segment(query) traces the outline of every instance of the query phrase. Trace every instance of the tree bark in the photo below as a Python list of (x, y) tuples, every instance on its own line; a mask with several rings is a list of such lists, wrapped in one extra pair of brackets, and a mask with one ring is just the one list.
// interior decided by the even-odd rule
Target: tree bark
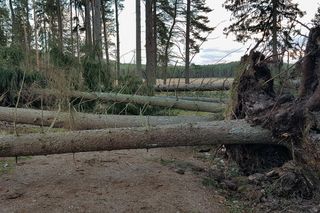
[(63, 52), (63, 28), (62, 17), (61, 4), (60, 0), (56, 0), (57, 9), (58, 11), (57, 10), (58, 24), (58, 28), (59, 38), (58, 43), (59, 51)]
[(195, 84), (175, 85), (159, 85), (155, 86), (155, 91), (160, 92), (165, 92), (184, 91), (221, 91), (228, 90), (230, 89), (232, 85), (232, 81), (226, 81), (224, 82), (220, 82), (208, 84), (202, 84), (204, 85), (199, 84)]
[(117, 129), (95, 130), (78, 131), (58, 133), (34, 134), (15, 136), (2, 136), (0, 143), (0, 157), (24, 156), (41, 155), (69, 153), (111, 150), (152, 148), (163, 147), (188, 146), (223, 144), (263, 144), (280, 145), (280, 143), (272, 139), (272, 135), (270, 131), (259, 127), (253, 127), (243, 120), (235, 121), (221, 121), (204, 123), (188, 124), (179, 124), (144, 128), (146, 127)]
[(115, 102), (127, 103), (146, 104), (157, 106), (168, 107), (187, 110), (196, 111), (212, 112), (214, 113), (221, 112), (225, 109), (222, 104), (211, 103), (205, 102), (200, 102), (181, 100), (175, 100), (171, 98), (166, 98), (150, 96), (128, 95), (124, 94), (108, 93), (93, 93), (74, 91), (67, 92), (67, 91), (60, 92), (56, 90), (39, 90), (35, 89), (31, 92), (36, 95), (64, 97), (68, 97), (81, 98), (89, 100), (98, 100), (106, 102), (112, 101)]
[(165, 86), (167, 82), (167, 74), (169, 59), (169, 50), (171, 43), (171, 39), (173, 35), (173, 31), (175, 27), (176, 23), (177, 14), (178, 0), (175, 0), (174, 3), (174, 9), (172, 19), (172, 23), (169, 30), (168, 34), (168, 38), (166, 42), (165, 51), (164, 55), (165, 61), (163, 72), (163, 82)]
[(190, 34), (191, 16), (191, 0), (187, 0), (187, 4), (186, 19), (186, 41), (185, 46), (186, 44), (185, 51), (186, 51), (185, 56), (185, 84), (189, 84), (190, 82)]
[(116, 27), (116, 80), (119, 80), (120, 74), (120, 39), (119, 22), (119, 9), (118, 11), (119, 4), (118, 0), (115, 0), (115, 11)]
[(205, 102), (222, 103), (226, 103), (228, 102), (228, 98), (216, 98), (202, 97), (196, 96), (198, 97), (188, 96), (158, 96), (156, 97), (170, 98), (178, 100), (185, 100), (192, 101)]
[(74, 43), (73, 28), (73, 17), (74, 19), (73, 14), (73, 1), (71, 0), (69, 0), (70, 20), (70, 36), (71, 50), (71, 54), (73, 58), (75, 54), (74, 53)]
[[(75, 14), (77, 18), (76, 21), (76, 27), (77, 25), (76, 32), (76, 37), (77, 53), (78, 62), (79, 64), (81, 63), (80, 58), (80, 40), (79, 25), (79, 8), (75, 6)], [(86, 31), (86, 37), (87, 35), (87, 29)], [(87, 36), (86, 38), (86, 43), (87, 41)]]
[(278, 24), (278, 20), (277, 22), (278, 14), (277, 10), (278, 4), (278, 0), (272, 0), (272, 48), (274, 64), (278, 62), (278, 58), (277, 43), (278, 43), (277, 38), (277, 34), (278, 28), (277, 30)]
[[(233, 97), (235, 103), (230, 111), (233, 118), (239, 119), (244, 118), (250, 123), (257, 125), (263, 125), (263, 127), (271, 130), (273, 137), (280, 139), (287, 139), (291, 144), (291, 151), (294, 160), (305, 168), (312, 169), (319, 172), (320, 151), (319, 138), (317, 135), (320, 129), (320, 120), (317, 118), (320, 110), (320, 88), (318, 83), (320, 78), (319, 70), (320, 52), (319, 46), (320, 34), (320, 28), (311, 28), (303, 62), (303, 79), (301, 83), (301, 89), (300, 98), (297, 98), (291, 94), (280, 94), (277, 97), (273, 87), (273, 78), (266, 62), (264, 61), (265, 57), (261, 52), (252, 51), (244, 58), (243, 70), (240, 70), (241, 75), (236, 82), (236, 86), (232, 93), (237, 95)], [(269, 153), (265, 151), (267, 147), (263, 148), (255, 160), (252, 156), (251, 153), (257, 153), (257, 150), (252, 150), (252, 147), (230, 147), (231, 154), (235, 153), (236, 162), (239, 162), (242, 168), (251, 169), (250, 173), (262, 168), (268, 160), (268, 156), (272, 156), (272, 161), (276, 163), (280, 158), (280, 162), (285, 153), (276, 149), (269, 149)], [(270, 163), (271, 167), (276, 165)]]
[(91, 17), (90, 12), (91, 8), (90, 6), (90, 2), (89, 0), (85, 0), (85, 22), (86, 38), (86, 43), (87, 49), (88, 47), (91, 51), (92, 45), (92, 39), (91, 22)]
[(107, 69), (109, 69), (110, 62), (109, 57), (109, 46), (108, 39), (107, 26), (106, 22), (107, 22), (106, 18), (105, 3), (103, 0), (101, 0), (102, 8), (102, 16), (103, 26), (104, 40), (105, 54), (107, 66)]
[(39, 53), (38, 36), (38, 23), (36, 11), (36, 7), (35, 0), (32, 1), (33, 9), (33, 13), (34, 25), (34, 29), (35, 39), (34, 37), (35, 43), (36, 59), (36, 64), (37, 70), (40, 70), (40, 62)]
[(13, 122), (24, 124), (43, 126), (50, 126), (58, 128), (62, 128), (76, 130), (98, 129), (109, 128), (138, 127), (149, 126), (164, 125), (180, 123), (187, 123), (202, 122), (213, 121), (214, 117), (194, 116), (140, 116), (128, 115), (130, 116), (122, 115), (103, 115), (73, 112), (71, 113), (40, 110), (19, 108), (18, 109), (5, 107), (0, 107), (0, 121)]
[(136, 0), (136, 74), (141, 78), (143, 77), (142, 73), (141, 56), (141, 3), (140, 1), (142, 0)]
[(100, 60), (102, 57), (102, 44), (101, 27), (101, 0), (94, 0), (94, 18), (93, 22), (94, 28), (94, 40), (95, 54)]
[(11, 30), (12, 38), (11, 36), (12, 42), (13, 45), (16, 41), (17, 42), (16, 28), (17, 26), (16, 19), (14, 11), (13, 4), (12, 0), (9, 0), (9, 5), (11, 17), (12, 25)]
[(145, 2), (146, 8), (146, 80), (147, 84), (149, 87), (153, 87), (156, 83), (156, 68), (157, 64), (156, 57), (156, 48), (155, 44), (156, 44), (155, 40), (157, 39), (153, 36), (155, 36), (155, 31), (154, 33), (156, 23), (154, 13), (154, 8), (155, 0), (149, 0)]

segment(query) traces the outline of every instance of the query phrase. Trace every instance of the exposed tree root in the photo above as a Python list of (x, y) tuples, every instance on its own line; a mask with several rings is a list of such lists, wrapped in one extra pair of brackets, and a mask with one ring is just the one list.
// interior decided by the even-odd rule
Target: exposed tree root
[[(280, 94), (276, 97), (273, 87), (273, 78), (265, 60), (265, 56), (261, 53), (252, 51), (249, 55), (244, 57), (242, 61), (243, 65), (243, 69), (235, 85), (233, 98), (237, 99), (233, 103), (231, 109), (230, 117), (239, 119), (244, 118), (250, 123), (256, 125), (262, 125), (263, 127), (271, 130), (274, 137), (287, 142), (291, 150), (274, 146), (263, 145), (261, 146), (234, 146), (232, 145), (227, 147), (230, 156), (237, 161), (245, 173), (254, 173), (264, 168), (278, 167), (287, 161), (294, 159), (296, 165), (300, 168), (298, 173), (296, 168), (289, 169), (277, 180), (279, 195), (287, 195), (298, 194), (305, 198), (313, 196), (313, 192), (319, 182), (319, 178), (316, 173), (320, 168), (320, 138), (318, 134), (320, 130), (320, 124), (316, 115), (320, 109), (320, 87), (319, 83), (320, 75), (320, 45), (318, 41), (320, 40), (320, 27), (311, 30), (302, 66), (303, 78), (300, 89), (300, 97), (296, 98), (290, 94)], [(305, 172), (309, 170), (313, 172)]]

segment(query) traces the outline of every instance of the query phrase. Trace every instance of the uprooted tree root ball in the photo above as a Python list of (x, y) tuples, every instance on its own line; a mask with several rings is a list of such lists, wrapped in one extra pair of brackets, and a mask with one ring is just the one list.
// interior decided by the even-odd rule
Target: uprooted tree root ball
[(320, 33), (320, 27), (311, 29), (302, 65), (302, 74), (303, 76), (300, 89), (300, 97), (295, 97), (289, 93), (283, 94), (275, 94), (273, 86), (273, 80), (264, 55), (260, 52), (252, 51), (242, 59), (242, 65), (243, 69), (234, 83), (233, 96), (233, 101), (230, 112), (230, 117), (234, 119), (241, 119), (245, 118), (248, 122), (254, 125), (260, 125), (271, 130), (274, 137), (285, 143), (287, 146), (278, 146), (262, 145), (254, 146), (232, 145), (227, 147), (229, 156), (238, 162), (244, 173), (249, 174), (260, 172), (264, 172), (273, 167), (278, 167), (282, 165), (287, 161), (294, 160), (294, 167), (287, 167), (274, 182), (274, 193), (278, 195), (287, 197), (294, 196), (305, 198), (312, 198), (318, 189), (319, 177), (318, 170), (319, 172), (320, 148), (320, 138), (319, 134), (320, 128), (319, 118), (320, 100), (320, 87), (319, 83), (320, 75), (320, 49), (319, 45)]

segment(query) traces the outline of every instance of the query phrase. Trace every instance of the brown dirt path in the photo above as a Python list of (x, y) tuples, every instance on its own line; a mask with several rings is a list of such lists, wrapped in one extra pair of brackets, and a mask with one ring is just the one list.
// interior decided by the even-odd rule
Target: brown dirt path
[(163, 163), (167, 161), (177, 160), (190, 163), (200, 168), (206, 168), (206, 163), (194, 158), (193, 148), (173, 148), (169, 149), (139, 150), (129, 150), (108, 152), (82, 153), (76, 154), (74, 160), (72, 154), (33, 157), (29, 159), (20, 160), (14, 169), (5, 174), (0, 175), (0, 212), (167, 212), (205, 212), (228, 212), (223, 204), (223, 198), (214, 191), (204, 187), (201, 182), (201, 177), (190, 170), (186, 169), (184, 174), (178, 174), (176, 169)]

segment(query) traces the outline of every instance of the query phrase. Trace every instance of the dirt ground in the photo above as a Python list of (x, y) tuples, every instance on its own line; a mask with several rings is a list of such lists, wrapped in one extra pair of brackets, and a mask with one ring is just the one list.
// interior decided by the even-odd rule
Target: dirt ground
[[(16, 166), (12, 158), (4, 159), (15, 166), (0, 175), (0, 212), (167, 212), (229, 212), (224, 204), (225, 198), (216, 191), (204, 186), (202, 182), (201, 173), (209, 166), (208, 162), (195, 157), (196, 151), (192, 148), (171, 148), (169, 149), (137, 150), (129, 150), (106, 152), (78, 153), (74, 156), (70, 154), (32, 157), (19, 159)], [(178, 166), (171, 162), (180, 162)], [(9, 166), (3, 163), (2, 167)]]

